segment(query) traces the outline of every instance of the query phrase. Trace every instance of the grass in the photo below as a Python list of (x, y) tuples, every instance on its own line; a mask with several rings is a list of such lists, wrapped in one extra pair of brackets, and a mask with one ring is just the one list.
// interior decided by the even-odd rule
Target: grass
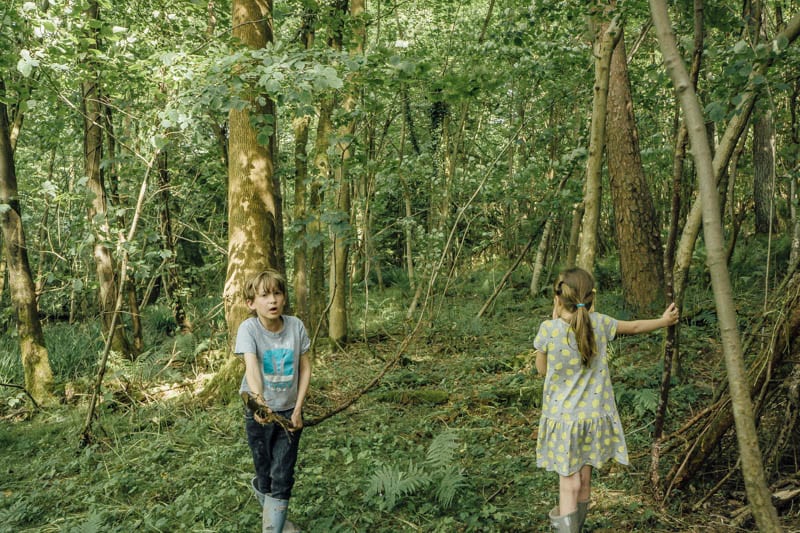
[[(548, 302), (509, 289), (482, 320), (473, 318), (493, 287), (475, 279), (475, 287), (460, 287), (458, 301), (439, 300), (430, 321), (400, 363), (375, 388), (347, 410), (304, 431), (289, 518), (309, 532), (484, 531), (548, 531), (546, 516), (557, 500), (557, 477), (535, 467), (535, 450), (541, 380), (533, 376), (531, 345), (539, 320), (549, 315)], [(210, 406), (200, 405), (194, 394), (204, 371), (217, 366), (226, 340), (202, 323), (189, 340), (173, 336), (165, 310), (154, 308), (148, 314), (148, 349), (136, 364), (116, 360), (107, 378), (91, 447), (79, 448), (79, 435), (86, 416), (86, 396), (75, 394), (63, 404), (33, 414), (12, 389), (0, 388), (0, 532), (258, 531), (261, 512), (249, 488), (252, 467), (237, 400)], [(662, 511), (648, 497), (649, 425), (652, 415), (652, 393), (659, 380), (659, 334), (615, 341), (615, 382), (632, 460), (630, 468), (612, 464), (594, 477), (594, 503), (587, 522), (590, 531), (715, 531), (713, 514), (682, 513), (682, 494)], [(409, 326), (401, 321), (404, 311), (395, 294), (371, 292), (370, 313), (354, 312), (354, 341), (342, 352), (319, 347), (305, 419), (316, 419), (363, 388), (395, 352)], [(59, 382), (91, 381), (99, 334), (89, 326), (67, 327), (56, 324), (47, 328), (52, 363)], [(677, 386), (670, 421), (678, 425), (685, 412), (704, 404), (714, 385), (698, 379)], [(710, 333), (684, 329), (684, 353), (699, 352)], [(21, 373), (12, 353), (2, 351), (0, 367), (4, 380), (19, 380)], [(456, 443), (436, 468), (427, 460), (435, 442), (443, 442), (443, 434)], [(449, 499), (439, 494), (446, 475), (455, 484), (458, 472), (464, 475)], [(14, 344), (3, 335), (0, 348)], [(696, 374), (706, 379), (714, 375), (706, 371)]]

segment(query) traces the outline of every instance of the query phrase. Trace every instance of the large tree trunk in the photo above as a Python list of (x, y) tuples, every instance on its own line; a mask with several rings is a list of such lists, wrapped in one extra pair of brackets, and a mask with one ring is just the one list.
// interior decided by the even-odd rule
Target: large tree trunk
[[(104, 120), (100, 84), (96, 73), (89, 75), (82, 85), (82, 101), (84, 121), (84, 152), (85, 174), (89, 191), (92, 196), (87, 215), (95, 237), (93, 254), (99, 286), (99, 307), (104, 334), (112, 336), (111, 349), (131, 359), (134, 354), (122, 324), (116, 325), (113, 331), (109, 331), (117, 297), (117, 288), (115, 266), (111, 251), (105, 243), (113, 240), (108, 219), (106, 194), (101, 165), (102, 159), (103, 134), (102, 127)], [(86, 12), (87, 19), (99, 22), (99, 9), (97, 0), (90, 0)], [(92, 49), (97, 47), (97, 28), (91, 30)]]
[[(250, 314), (243, 297), (243, 289), (247, 280), (266, 268), (279, 269), (278, 244), (278, 226), (281, 222), (277, 215), (279, 197), (275, 196), (273, 151), (274, 135), (270, 135), (268, 147), (258, 143), (258, 132), (251, 123), (252, 117), (271, 117), (274, 125), (275, 109), (273, 101), (252, 93), (239, 95), (249, 103), (242, 109), (232, 109), (229, 113), (228, 221), (228, 260), (224, 296), (226, 318), (230, 340), (234, 341), (240, 323)], [(233, 5), (233, 34), (243, 45), (253, 49), (261, 49), (272, 40), (271, 15), (272, 3), (255, 0), (234, 0)]]
[[(330, 340), (337, 344), (346, 342), (348, 334), (347, 294), (349, 241), (352, 228), (347, 224), (347, 229), (341, 228), (334, 231), (333, 258), (331, 265), (331, 304), (328, 333)], [(343, 221), (349, 221), (351, 217), (351, 188), (348, 173), (348, 163), (352, 155), (351, 145), (357, 122), (353, 119), (348, 119), (348, 123), (340, 128), (336, 150), (339, 160), (334, 170), (336, 181), (336, 207)], [(362, 55), (366, 36), (363, 18), (364, 10), (364, 0), (351, 0), (349, 4), (349, 16), (354, 25), (351, 45), (348, 50), (351, 55)], [(357, 90), (352, 87), (342, 103), (342, 108), (349, 113), (355, 109)]]
[[(0, 228), (2, 232), (3, 255), (7, 266), (10, 294), (16, 318), (18, 339), (25, 380), (25, 388), (38, 403), (49, 403), (52, 399), (53, 378), (48, 355), (39, 319), (35, 290), (28, 259), (16, 178), (7, 107), (4, 99), (0, 97)], [(0, 78), (0, 96), (5, 96), (5, 86)], [(5, 274), (0, 270), (0, 276)]]
[[(280, 196), (276, 190), (273, 155), (274, 151), (275, 108), (273, 100), (246, 88), (244, 93), (239, 95), (248, 105), (241, 109), (231, 109), (229, 113), (228, 220), (228, 262), (223, 296), (227, 326), (231, 351), (240, 324), (250, 313), (243, 296), (244, 286), (248, 279), (267, 268), (281, 270), (281, 247), (278, 241), (281, 235)], [(264, 48), (272, 39), (272, 2), (257, 0), (234, 0), (232, 4), (232, 18), (233, 36), (244, 46), (254, 49)], [(235, 387), (242, 371), (238, 358), (231, 357), (203, 392), (206, 397), (211, 398), (226, 394)], [(262, 122), (262, 126), (271, 128), (267, 147), (258, 142), (259, 131), (251, 124), (251, 119), (271, 121), (271, 126)]]
[(664, 275), (661, 237), (649, 187), (645, 179), (640, 151), (627, 66), (624, 28), (620, 28), (620, 38), (614, 50), (611, 62), (606, 133), (606, 153), (615, 219), (615, 225), (621, 268), (623, 293), (626, 303), (640, 313), (647, 311), (657, 302), (663, 300)]
[(723, 353), (725, 360), (744, 480), (752, 511), (760, 531), (781, 531), (781, 526), (767, 487), (757, 435), (737, 323), (737, 319), (724, 252), (724, 244), (715, 174), (703, 116), (694, 88), (679, 53), (664, 0), (650, 0), (652, 16), (667, 69), (675, 87), (685, 118), (699, 179), (705, 244), (707, 249), (707, 263), (711, 276), (713, 290), (721, 333)]
[(578, 266), (589, 272), (593, 271), (597, 246), (597, 238), (600, 215), (601, 189), (601, 173), (605, 140), (606, 113), (609, 87), (610, 66), (613, 50), (620, 34), (617, 18), (609, 24), (603, 25), (595, 40), (595, 77), (590, 135), (583, 203), (584, 209), (580, 235), (578, 256), (576, 262)]

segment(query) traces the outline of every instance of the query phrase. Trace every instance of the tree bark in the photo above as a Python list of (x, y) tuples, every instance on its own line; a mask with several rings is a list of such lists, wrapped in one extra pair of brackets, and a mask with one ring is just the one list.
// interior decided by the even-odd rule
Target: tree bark
[(545, 223), (538, 247), (537, 248), (533, 265), (533, 270), (529, 290), (531, 297), (536, 297), (541, 289), (540, 284), (541, 274), (543, 270), (551, 237), (553, 224), (553, 216), (549, 216)]
[[(239, 96), (249, 104), (241, 109), (229, 110), (228, 223), (228, 262), (223, 296), (226, 320), (231, 352), (240, 323), (251, 314), (242, 294), (247, 280), (267, 268), (281, 270), (281, 249), (278, 240), (282, 234), (280, 212), (280, 196), (275, 183), (273, 154), (275, 139), (275, 105), (271, 99), (248, 88)], [(264, 48), (273, 39), (272, 22), (272, 2), (260, 0), (234, 0), (232, 4), (232, 34), (243, 46), (252, 49)], [(216, 398), (236, 387), (243, 368), (238, 358), (231, 357), (203, 392), (205, 398)], [(259, 132), (251, 122), (253, 118), (269, 133), (267, 147), (259, 142)]]
[(724, 244), (715, 174), (703, 116), (695, 91), (679, 53), (664, 0), (650, 0), (651, 13), (667, 69), (675, 87), (685, 118), (699, 179), (704, 235), (707, 251), (707, 264), (710, 271), (720, 329), (740, 453), (746, 489), (753, 513), (760, 531), (769, 532), (782, 529), (767, 486), (761, 457), (737, 324), (736, 313), (724, 253)]
[(769, 102), (760, 99), (756, 104), (755, 120), (753, 126), (753, 192), (756, 233), (767, 234), (774, 230), (774, 187), (775, 179), (775, 129), (772, 112)]
[(325, 251), (322, 220), (324, 196), (323, 192), (324, 184), (331, 179), (330, 161), (327, 151), (333, 128), (331, 119), (333, 111), (334, 102), (332, 96), (324, 99), (320, 105), (315, 142), (315, 150), (314, 163), (315, 173), (309, 185), (309, 223), (307, 227), (307, 234), (309, 242), (309, 293), (311, 322), (315, 330), (327, 336), (328, 328), (328, 322), (325, 312), (327, 305), (325, 275)]
[[(93, 231), (95, 240), (93, 254), (99, 286), (99, 307), (104, 333), (112, 337), (111, 349), (131, 359), (134, 353), (122, 324), (115, 325), (113, 331), (109, 331), (117, 295), (116, 271), (111, 251), (106, 245), (112, 238), (107, 211), (107, 202), (102, 167), (103, 126), (104, 121), (101, 88), (97, 73), (92, 73), (82, 84), (82, 101), (84, 121), (84, 152), (85, 172), (89, 192), (92, 196), (87, 213), (89, 224)], [(87, 19), (99, 22), (99, 10), (97, 0), (90, 0), (86, 12)], [(91, 29), (90, 48), (97, 49), (98, 29)]]
[[(105, 120), (104, 129), (108, 150), (107, 165), (109, 180), (109, 197), (112, 207), (123, 207), (119, 192), (119, 176), (117, 172), (116, 137), (113, 122), (113, 114), (108, 100), (104, 97), (102, 105)], [(143, 345), (143, 331), (139, 306), (136, 294), (136, 286), (132, 283), (125, 283), (126, 293), (128, 303), (132, 337), (132, 350), (134, 354), (142, 353)], [(116, 219), (119, 227), (126, 227), (124, 210), (118, 209)]]
[(605, 140), (605, 132), (611, 58), (617, 40), (620, 34), (616, 17), (610, 24), (604, 26), (595, 40), (595, 78), (593, 102), (584, 199), (584, 208), (579, 245), (579, 250), (576, 262), (578, 266), (589, 272), (593, 272), (597, 247), (598, 226), (600, 218), (601, 186), (601, 173)]
[[(329, 317), (329, 339), (336, 344), (347, 342), (348, 332), (347, 289), (348, 285), (348, 260), (352, 228), (349, 222), (351, 217), (351, 187), (348, 172), (348, 164), (352, 154), (353, 137), (356, 127), (356, 119), (348, 119), (347, 123), (339, 129), (336, 153), (339, 159), (334, 169), (336, 185), (336, 206), (343, 223), (341, 227), (334, 230), (333, 247), (333, 259), (331, 265), (331, 307)], [(349, 16), (354, 25), (352, 40), (349, 50), (350, 55), (356, 56), (363, 53), (366, 35), (363, 18), (364, 10), (364, 0), (350, 0), (349, 5)], [(355, 109), (357, 91), (355, 87), (351, 87), (341, 106), (347, 114)]]
[[(294, 220), (297, 227), (297, 235), (294, 245), (294, 277), (293, 281), (295, 297), (294, 313), (306, 324), (312, 325), (310, 310), (309, 293), (308, 221), (309, 213), (308, 199), (309, 193), (309, 173), (308, 150), (309, 131), (311, 120), (309, 115), (295, 117), (292, 123), (294, 134), (294, 206), (293, 210)], [(314, 40), (314, 27), (315, 13), (310, 9), (303, 14), (303, 23), (299, 36), (300, 43), (307, 50), (312, 48)]]
[(177, 258), (175, 246), (175, 239), (172, 228), (170, 174), (168, 164), (168, 152), (165, 148), (159, 153), (157, 163), (158, 177), (159, 181), (161, 246), (165, 256), (165, 268), (162, 275), (165, 290), (178, 330), (182, 333), (189, 333), (193, 328), (183, 305), (182, 296), (184, 289), (177, 263)]
[(567, 251), (565, 261), (565, 268), (573, 268), (576, 264), (579, 248), (579, 242), (581, 223), (584, 212), (584, 203), (581, 201), (573, 207), (570, 228), (569, 239), (567, 247)]
[[(8, 272), (9, 290), (16, 320), (19, 345), (24, 374), (26, 391), (40, 404), (52, 402), (53, 376), (39, 318), (35, 290), (29, 263), (17, 186), (17, 180), (7, 107), (4, 99), (0, 97), (0, 228), (2, 232), (3, 257)], [(4, 82), (0, 78), (0, 96), (5, 96)]]
[(790, 218), (792, 230), (791, 235), (790, 264), (794, 264), (800, 256), (800, 217), (798, 217), (798, 205), (800, 205), (800, 196), (798, 193), (798, 164), (800, 162), (800, 122), (798, 119), (798, 100), (800, 97), (800, 80), (795, 80), (795, 82), (789, 104), (791, 123), (790, 135), (791, 141), (790, 157), (788, 165), (793, 171), (790, 177), (790, 194), (789, 198), (790, 208)]
[(614, 209), (616, 236), (620, 260), (623, 294), (626, 303), (639, 313), (647, 312), (658, 302), (663, 301), (664, 276), (662, 244), (651, 193), (645, 177), (641, 157), (627, 66), (624, 27), (620, 27), (620, 36), (611, 60), (606, 133), (606, 153), (611, 193)]
[(302, 116), (294, 119), (293, 126), (295, 135), (294, 156), (295, 175), (294, 208), (294, 219), (297, 224), (297, 236), (294, 247), (294, 277), (293, 281), (295, 296), (295, 314), (305, 323), (310, 324), (309, 292), (308, 283), (308, 246), (307, 231), (308, 205), (308, 155), (307, 146), (309, 135), (310, 116)]
[[(224, 294), (226, 319), (231, 343), (235, 338), (239, 325), (250, 313), (243, 298), (243, 288), (249, 278), (267, 268), (279, 269), (278, 227), (280, 223), (278, 204), (280, 197), (275, 195), (273, 154), (275, 106), (271, 99), (262, 97), (251, 93), (241, 95), (249, 104), (242, 109), (232, 109), (229, 113), (228, 223), (228, 261)], [(264, 48), (272, 39), (272, 3), (258, 0), (233, 0), (233, 36), (244, 46), (253, 49)], [(251, 118), (272, 119), (272, 124), (263, 126), (271, 130), (267, 147), (258, 142), (259, 133), (251, 123)]]

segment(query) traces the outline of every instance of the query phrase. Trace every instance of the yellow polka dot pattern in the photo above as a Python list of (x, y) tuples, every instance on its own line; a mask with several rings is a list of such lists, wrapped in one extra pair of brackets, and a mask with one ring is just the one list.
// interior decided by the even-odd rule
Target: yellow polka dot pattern
[(612, 458), (622, 464), (628, 464), (628, 452), (614, 397), (607, 361), (607, 344), (615, 338), (617, 322), (612, 317), (592, 312), (591, 319), (599, 350), (588, 366), (583, 368), (574, 334), (567, 323), (559, 319), (545, 321), (540, 327), (534, 342), (535, 348), (547, 355), (547, 371), (543, 392), (542, 412), (539, 428), (537, 446), (537, 466), (553, 471), (565, 476), (573, 474), (586, 464), (599, 468)]

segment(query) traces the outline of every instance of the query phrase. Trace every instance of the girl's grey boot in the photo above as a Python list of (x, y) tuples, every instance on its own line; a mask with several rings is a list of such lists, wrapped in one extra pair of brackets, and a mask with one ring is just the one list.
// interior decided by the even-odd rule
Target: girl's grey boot
[(281, 500), (265, 495), (262, 516), (262, 533), (283, 533), (285, 524), (288, 505), (288, 500)]
[(567, 515), (557, 516), (558, 510), (557, 506), (550, 511), (549, 516), (551, 524), (551, 528), (558, 533), (580, 533), (581, 526), (579, 518), (579, 511), (575, 511)]
[(577, 505), (578, 505), (579, 520), (579, 531), (582, 531), (588, 512), (590, 504), (589, 500), (585, 501), (579, 501)]

